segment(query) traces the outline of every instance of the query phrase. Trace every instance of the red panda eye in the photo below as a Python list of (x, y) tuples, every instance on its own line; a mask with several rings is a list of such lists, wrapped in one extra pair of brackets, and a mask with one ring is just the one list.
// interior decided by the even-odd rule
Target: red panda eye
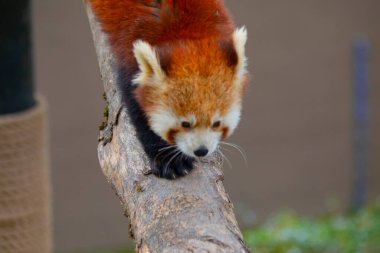
[(220, 127), (221, 123), (220, 121), (215, 121), (217, 122), (213, 123), (212, 128), (216, 128)]
[(182, 122), (182, 127), (186, 129), (187, 129), (191, 128), (191, 124), (188, 122)]

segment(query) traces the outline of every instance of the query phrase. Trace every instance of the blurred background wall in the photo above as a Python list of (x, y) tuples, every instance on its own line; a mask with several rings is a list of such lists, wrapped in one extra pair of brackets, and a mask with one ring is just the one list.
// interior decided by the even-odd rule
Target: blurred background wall
[[(225, 151), (234, 168), (225, 165), (226, 187), (234, 202), (242, 224), (250, 225), (281, 209), (290, 208), (306, 214), (316, 214), (326, 209), (326, 200), (333, 197), (338, 201), (341, 211), (348, 207), (352, 189), (353, 171), (352, 76), (352, 41), (358, 35), (366, 36), (370, 43), (370, 140), (368, 178), (369, 196), (375, 198), (380, 191), (380, 35), (380, 0), (292, 0), (286, 1), (250, 0), (226, 1), (238, 25), (246, 25), (249, 32), (248, 48), (251, 83), (245, 99), (244, 113), (240, 127), (230, 141), (241, 146), (247, 155), (247, 166), (237, 151)], [(35, 0), (33, 4), (36, 83), (40, 92), (48, 97), (50, 105), (50, 116), (54, 201), (54, 232), (57, 252), (72, 252), (78, 250), (123, 245), (128, 237), (128, 224), (123, 215), (117, 198), (103, 177), (97, 159), (97, 135), (104, 105), (102, 98), (102, 86), (89, 26), (81, 1), (77, 0)]]

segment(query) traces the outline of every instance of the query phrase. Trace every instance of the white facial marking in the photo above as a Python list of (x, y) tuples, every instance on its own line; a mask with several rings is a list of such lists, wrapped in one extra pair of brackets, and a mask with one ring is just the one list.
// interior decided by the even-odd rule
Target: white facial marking
[(165, 135), (166, 135), (169, 129), (175, 127), (177, 123), (177, 117), (173, 113), (168, 110), (160, 109), (162, 110), (157, 110), (150, 113), (149, 115), (149, 119), (152, 130), (158, 135), (165, 139)]
[(219, 113), (215, 114), (212, 118), (211, 124), (212, 122), (212, 124), (218, 121), (221, 121), (222, 119)]
[[(185, 154), (191, 157), (195, 157), (197, 156), (193, 153), (202, 146), (206, 147), (209, 150), (207, 155), (211, 154), (215, 151), (222, 136), (221, 131), (215, 131), (209, 127), (193, 128), (188, 131), (181, 132), (175, 135), (175, 142), (180, 150)], [(178, 117), (171, 111), (163, 108), (154, 111), (149, 114), (149, 120), (152, 130), (158, 135), (165, 139), (169, 129), (177, 127), (182, 121), (186, 121), (192, 124), (196, 124), (196, 119), (194, 115), (189, 115), (186, 117)], [(221, 120), (225, 126), (229, 127), (229, 136), (235, 130), (239, 122), (241, 114), (241, 106), (239, 102), (233, 106), (231, 108), (223, 117), (218, 114), (215, 115), (212, 120), (215, 121)]]
[(176, 142), (180, 150), (187, 155), (193, 157), (197, 157), (194, 153), (199, 147), (203, 146), (208, 149), (208, 155), (214, 152), (218, 144), (221, 137), (221, 133), (213, 131), (207, 128), (201, 128), (199, 129), (194, 129), (190, 131), (182, 133), (176, 134)]
[(241, 105), (239, 104), (234, 104), (236, 105), (232, 106), (230, 110), (228, 111), (223, 120), (223, 123), (229, 128), (229, 132), (228, 135), (231, 135), (236, 128), (240, 120), (241, 114)]
[(166, 79), (166, 75), (161, 66), (159, 59), (155, 50), (150, 44), (146, 42), (141, 40), (137, 40), (133, 45), (133, 51), (139, 67), (140, 71), (133, 80), (133, 84), (143, 84), (150, 80), (156, 83), (160, 84), (164, 83), (165, 79)]
[(192, 125), (195, 125), (197, 121), (196, 116), (193, 114), (191, 113), (186, 116), (188, 117), (181, 117), (180, 120), (182, 122), (188, 122)]

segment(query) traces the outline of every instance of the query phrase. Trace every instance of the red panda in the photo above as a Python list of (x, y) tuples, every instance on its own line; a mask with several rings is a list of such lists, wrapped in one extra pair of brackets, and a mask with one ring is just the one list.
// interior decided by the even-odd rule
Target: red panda
[(88, 0), (103, 30), (107, 35), (120, 70), (120, 88), (123, 94), (123, 100), (137, 132), (138, 137), (151, 162), (152, 172), (159, 177), (172, 179), (186, 175), (194, 168), (193, 163), (200, 158), (208, 156), (216, 151), (220, 140), (226, 138), (232, 134), (239, 122), (241, 111), (242, 97), (247, 80), (245, 48), (247, 33), (245, 28), (234, 29), (234, 24), (222, 0)]

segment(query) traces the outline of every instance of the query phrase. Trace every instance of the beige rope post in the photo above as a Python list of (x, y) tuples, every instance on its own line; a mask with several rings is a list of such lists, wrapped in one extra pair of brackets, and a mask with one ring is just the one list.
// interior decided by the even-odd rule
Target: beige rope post
[(50, 190), (48, 164), (47, 132), (47, 113), (45, 103), (40, 99), (38, 104), (29, 110), (19, 113), (0, 116), (0, 253), (48, 253), (52, 252), (52, 248), (50, 222)]

